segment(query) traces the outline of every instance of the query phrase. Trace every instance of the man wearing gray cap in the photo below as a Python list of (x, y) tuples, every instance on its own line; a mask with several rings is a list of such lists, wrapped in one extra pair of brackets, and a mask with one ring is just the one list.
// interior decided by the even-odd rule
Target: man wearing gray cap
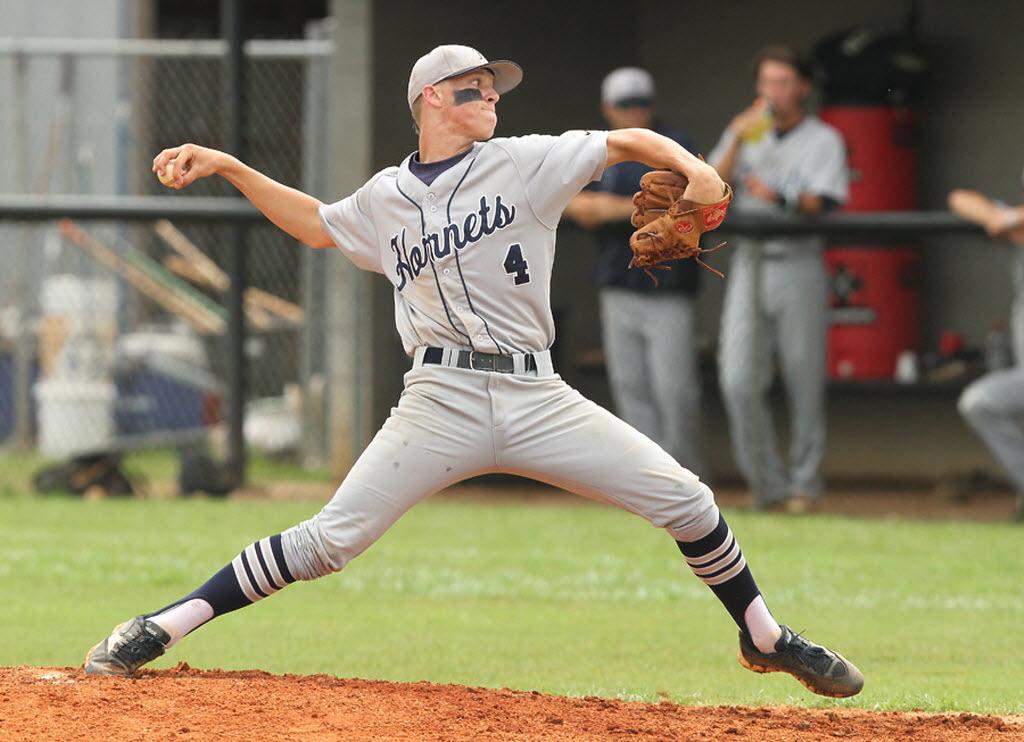
[[(600, 181), (590, 185), (566, 207), (565, 214), (584, 228), (593, 231), (600, 251), (595, 279), (599, 287), (603, 351), (616, 410), (623, 419), (658, 443), (675, 459), (706, 478), (707, 474), (699, 452), (700, 408), (700, 382), (696, 352), (696, 309), (693, 301), (699, 284), (699, 267), (694, 260), (677, 260), (665, 264), (670, 270), (659, 273), (657, 285), (643, 269), (628, 267), (633, 256), (629, 245), (634, 194), (640, 189), (639, 179), (652, 169), (640, 162), (623, 162), (606, 169)], [(607, 74), (601, 85), (602, 115), (612, 129), (649, 128), (678, 142), (690, 152), (698, 151), (688, 136), (655, 121), (655, 85), (648, 71), (635, 67), (621, 67)]]
[(434, 49), (414, 64), (407, 98), (419, 131), (419, 148), (396, 167), (385, 168), (349, 197), (330, 204), (275, 182), (228, 155), (191, 144), (164, 150), (152, 164), (158, 175), (174, 159), (173, 187), (182, 188), (201, 177), (218, 174), (233, 184), (274, 223), (310, 247), (336, 247), (358, 267), (381, 274), (393, 285), (397, 329), (412, 363), (399, 403), (321, 512), (298, 525), (252, 543), (194, 592), (162, 608), (126, 621), (88, 652), (85, 672), (127, 676), (210, 619), (251, 604), (299, 580), (311, 580), (337, 572), (376, 541), (406, 510), (435, 492), (481, 473), (506, 472), (531, 477), (634, 512), (670, 532), (695, 574), (711, 587), (740, 627), (741, 663), (757, 672), (790, 672), (817, 693), (846, 696), (859, 692), (863, 678), (853, 665), (775, 623), (709, 488), (652, 441), (566, 385), (554, 371), (549, 350), (554, 334), (549, 295), (557, 222), (569, 201), (608, 166), (631, 159), (678, 171), (690, 179), (684, 197), (705, 205), (721, 200), (726, 188), (715, 171), (672, 140), (641, 128), (494, 139), (497, 101), (522, 80), (521, 69), (512, 62), (491, 62), (469, 47), (450, 45)]

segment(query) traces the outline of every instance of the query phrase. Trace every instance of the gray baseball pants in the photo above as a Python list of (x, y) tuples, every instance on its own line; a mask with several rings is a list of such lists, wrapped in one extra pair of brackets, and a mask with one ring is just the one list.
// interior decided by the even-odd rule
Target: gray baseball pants
[[(756, 501), (766, 505), (795, 495), (814, 497), (822, 490), (820, 466), (826, 444), (824, 392), (826, 375), (827, 312), (827, 279), (820, 251), (802, 251), (778, 257), (762, 257), (760, 265), (761, 280), (755, 305), (754, 260), (752, 248), (738, 250), (731, 260), (724, 303), (719, 351), (719, 377), (730, 424), (734, 453), (738, 467), (752, 489)], [(789, 472), (778, 455), (772, 415), (766, 397), (773, 375), (773, 360), (777, 358), (788, 399), (790, 418)]]
[(579, 495), (618, 506), (666, 530), (677, 541), (697, 541), (714, 530), (720, 517), (710, 488), (647, 437), (571, 388), (556, 373), (508, 374), (423, 365), (406, 373), (405, 387), (398, 404), (330, 500), (316, 516), (282, 533), (282, 546), (288, 567), (296, 578), (308, 580), (338, 571), (377, 540), (404, 512), (428, 496), (463, 479), (489, 472), (508, 472), (543, 481)]
[(679, 293), (648, 294), (624, 289), (606, 288), (599, 291), (603, 342), (611, 390), (616, 410), (625, 421), (649, 437), (690, 470), (707, 476), (699, 445), (700, 421), (700, 380), (696, 350), (696, 312), (692, 297)]
[(967, 386), (959, 397), (958, 406), (960, 413), (984, 441), (1010, 477), (1018, 493), (1024, 493), (1024, 368), (1018, 367), (991, 372)]

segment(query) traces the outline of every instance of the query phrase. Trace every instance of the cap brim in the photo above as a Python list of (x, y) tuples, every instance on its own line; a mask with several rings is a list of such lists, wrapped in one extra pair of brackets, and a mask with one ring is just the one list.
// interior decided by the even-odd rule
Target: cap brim
[(495, 78), (495, 90), (500, 94), (505, 94), (519, 85), (523, 78), (523, 70), (518, 64), (509, 60), (495, 60), (487, 63), (466, 68), (453, 73), (438, 81), (439, 82), (466, 74), (479, 69), (486, 69), (492, 72)]

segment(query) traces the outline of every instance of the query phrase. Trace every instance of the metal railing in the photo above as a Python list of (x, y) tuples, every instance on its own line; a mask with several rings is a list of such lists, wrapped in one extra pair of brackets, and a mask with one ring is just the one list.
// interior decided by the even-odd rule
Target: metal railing
[(779, 235), (795, 235), (822, 234), (830, 239), (897, 238), (927, 234), (984, 234), (979, 227), (945, 211), (881, 211), (879, 212), (833, 213), (821, 216), (809, 216), (793, 214), (773, 215), (731, 214), (721, 228), (722, 233), (737, 233), (749, 236), (764, 237)]
[[(172, 200), (165, 197), (61, 196), (28, 196), (0, 194), (0, 218), (31, 220), (43, 220), (64, 217), (95, 219), (150, 220), (164, 218), (178, 218), (196, 221), (258, 222), (264, 218), (253, 206), (235, 199), (211, 197), (179, 196)], [(722, 234), (740, 234), (754, 237), (818, 234), (831, 238), (899, 238), (928, 234), (985, 234), (980, 227), (945, 211), (885, 211), (879, 212), (835, 213), (822, 216), (731, 214), (719, 230)]]

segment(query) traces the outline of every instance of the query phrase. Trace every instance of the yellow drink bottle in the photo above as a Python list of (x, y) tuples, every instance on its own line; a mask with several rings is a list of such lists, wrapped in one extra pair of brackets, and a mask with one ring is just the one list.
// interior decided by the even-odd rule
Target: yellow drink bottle
[(742, 136), (742, 140), (748, 143), (755, 143), (759, 141), (771, 130), (773, 123), (772, 113), (770, 105), (766, 102), (762, 107), (760, 117), (756, 126)]

